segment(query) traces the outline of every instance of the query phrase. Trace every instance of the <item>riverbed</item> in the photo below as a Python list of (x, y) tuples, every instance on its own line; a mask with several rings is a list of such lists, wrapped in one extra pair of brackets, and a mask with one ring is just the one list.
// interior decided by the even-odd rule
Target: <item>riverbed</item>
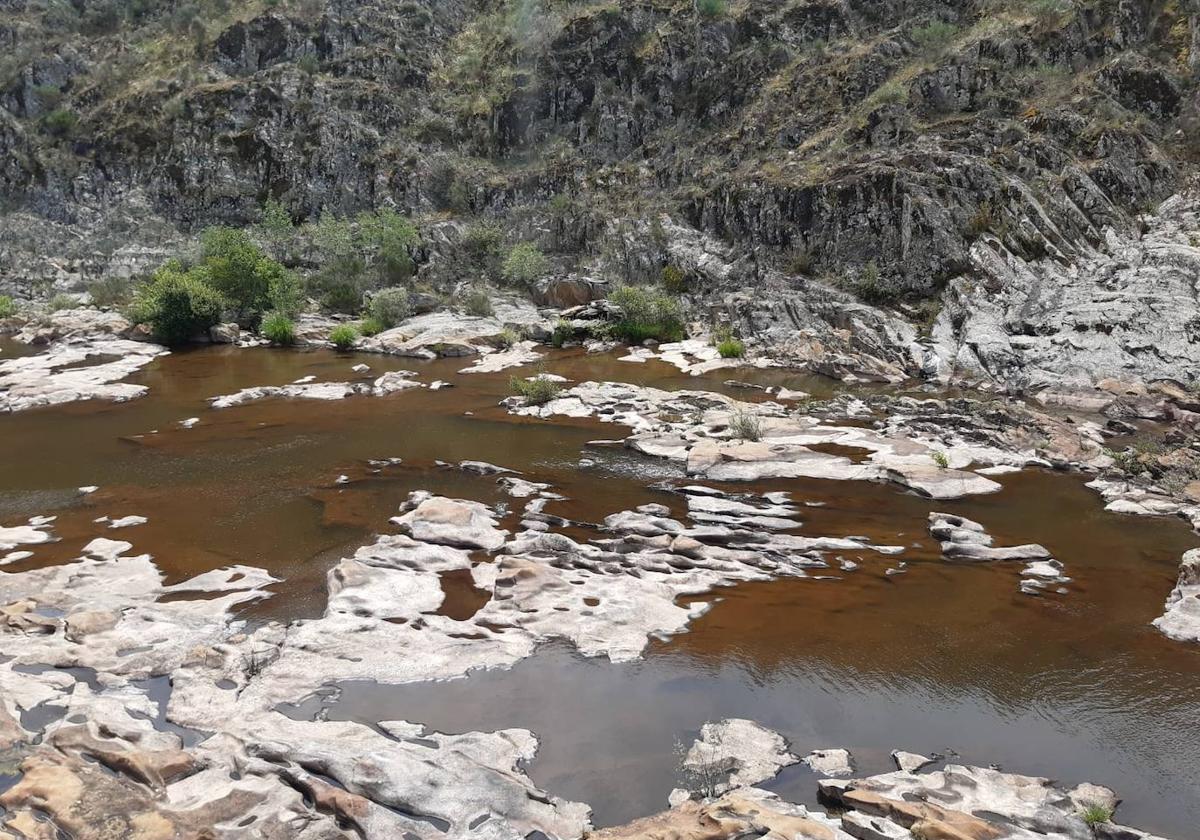
[[(491, 669), (452, 681), (403, 684), (343, 683), (279, 708), (296, 719), (417, 722), (448, 734), (524, 726), (542, 740), (527, 773), (547, 793), (591, 804), (596, 826), (612, 825), (660, 810), (676, 781), (674, 744), (690, 744), (703, 722), (730, 717), (750, 718), (783, 734), (799, 756), (817, 748), (847, 747), (862, 774), (890, 770), (889, 751), (902, 749), (1074, 782), (1105, 783), (1125, 797), (1120, 821), (1171, 837), (1194, 837), (1200, 813), (1200, 651), (1165, 638), (1150, 627), (1175, 579), (1181, 553), (1200, 543), (1183, 521), (1108, 514), (1080, 475), (1027, 470), (999, 477), (1000, 493), (937, 503), (885, 483), (795, 479), (712, 486), (741, 493), (787, 492), (802, 508), (803, 536), (863, 535), (876, 544), (904, 546), (902, 574), (895, 558), (864, 552), (851, 557), (858, 569), (725, 587), (704, 598), (713, 606), (681, 633), (653, 641), (641, 660), (621, 663), (582, 656), (566, 642), (551, 642), (509, 669)], [(659, 485), (685, 476), (677, 466), (599, 441), (622, 438), (624, 429), (585, 418), (517, 418), (500, 406), (511, 374), (531, 375), (533, 366), (492, 374), (463, 374), (464, 359), (418, 360), (317, 350), (208, 347), (162, 355), (127, 381), (149, 386), (148, 396), (125, 403), (83, 402), (0, 417), (0, 525), (16, 525), (35, 515), (54, 515), (57, 541), (31, 546), (32, 556), (0, 569), (5, 574), (71, 561), (103, 530), (95, 520), (139, 515), (148, 521), (119, 532), (176, 582), (232, 564), (262, 567), (279, 579), (270, 598), (238, 609), (252, 625), (320, 616), (325, 607), (327, 571), (377, 534), (396, 532), (388, 520), (414, 489), (501, 506), (503, 525), (515, 529), (520, 513), (494, 480), (449, 465), (478, 460), (506, 467), (566, 498), (549, 502), (544, 511), (572, 520), (576, 538), (588, 537), (608, 514), (658, 502), (682, 517), (687, 505)], [(753, 401), (769, 396), (744, 384), (781, 386), (823, 397), (855, 387), (776, 369), (721, 370), (696, 378), (658, 360), (635, 363), (576, 350), (549, 351), (541, 369), (577, 381), (623, 381), (665, 389), (709, 390)], [(1072, 579), (1066, 594), (1034, 598), (1019, 592), (1009, 565), (948, 565), (925, 528), (931, 509), (957, 513), (983, 523), (1000, 544), (1040, 543), (1065, 565)], [(245, 388), (296, 382), (368, 381), (399, 369), (452, 386), (333, 401), (271, 399), (216, 411), (207, 400)], [(448, 574), (443, 611), (469, 616), (488, 599), (466, 579)], [(797, 801), (813, 801), (815, 776), (800, 764), (766, 785)], [(0, 359), (29, 349), (5, 341)]]

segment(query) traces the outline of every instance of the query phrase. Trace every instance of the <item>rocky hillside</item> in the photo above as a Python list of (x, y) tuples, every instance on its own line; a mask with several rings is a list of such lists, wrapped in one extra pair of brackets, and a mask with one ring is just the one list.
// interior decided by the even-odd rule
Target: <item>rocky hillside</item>
[[(1137, 240), (1160, 202), (1183, 188), (1200, 149), (1195, 73), (1200, 64), (1200, 11), (1181, 0), (977, 0), (885, 2), (818, 0), (502, 0), (0, 0), (0, 288), (33, 297), (49, 283), (77, 290), (106, 273), (140, 273), (162, 261), (205, 224), (252, 224), (269, 198), (279, 201), (296, 222), (388, 206), (415, 217), (423, 234), (417, 277), (434, 287), (463, 279), (460, 240), (471, 224), (493, 219), (508, 242), (534, 241), (550, 255), (554, 273), (628, 282), (656, 281), (665, 266), (679, 268), (696, 303), (725, 304), (749, 334), (782, 323), (811, 339), (798, 355), (828, 359), (830, 350), (870, 356), (869, 370), (989, 379), (1022, 388), (1041, 381), (1023, 358), (1001, 364), (971, 352), (960, 303), (981, 287), (990, 301), (1030, 275), (1058, 285), (1079, 264), (1111, 253), (1114, 237)], [(1002, 332), (1046, 334), (1000, 317)], [(1108, 360), (1116, 370), (1131, 367), (1121, 348)], [(1196, 314), (1194, 288), (1183, 309)], [(1140, 311), (1129, 322), (1155, 322)]]

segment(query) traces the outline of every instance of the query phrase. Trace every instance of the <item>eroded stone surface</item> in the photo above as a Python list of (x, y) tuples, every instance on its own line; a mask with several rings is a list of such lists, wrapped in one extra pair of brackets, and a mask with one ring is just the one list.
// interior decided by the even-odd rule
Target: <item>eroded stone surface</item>
[(122, 402), (141, 397), (148, 392), (147, 386), (120, 382), (167, 351), (158, 345), (112, 337), (89, 336), (55, 341), (46, 353), (0, 361), (0, 413), (18, 411), (91, 399)]
[(1178, 641), (1200, 642), (1200, 549), (1193, 549), (1183, 555), (1177, 584), (1168, 597), (1166, 602), (1164, 614), (1153, 622), (1154, 626), (1167, 636)]

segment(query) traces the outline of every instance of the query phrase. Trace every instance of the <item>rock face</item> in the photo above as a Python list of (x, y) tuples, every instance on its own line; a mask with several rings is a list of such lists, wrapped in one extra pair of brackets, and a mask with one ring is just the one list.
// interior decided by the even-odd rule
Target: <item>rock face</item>
[(0, 361), (0, 413), (22, 411), (34, 408), (92, 399), (123, 402), (143, 396), (149, 391), (146, 386), (120, 382), (167, 351), (158, 345), (118, 338), (91, 337), (87, 338), (65, 337), (54, 341), (48, 351), (39, 354)]
[(1035, 595), (1053, 586), (1060, 595), (1067, 591), (1061, 585), (1071, 581), (1063, 573), (1063, 564), (1052, 558), (1048, 550), (1036, 543), (1007, 547), (994, 547), (992, 538), (980, 523), (954, 514), (931, 512), (928, 517), (930, 535), (939, 540), (944, 557), (950, 562), (987, 562), (1016, 561), (1025, 562), (1020, 589), (1025, 594)]
[[(587, 382), (565, 391), (544, 405), (531, 407), (514, 398), (506, 402), (513, 413), (546, 417), (558, 414), (577, 417), (595, 416), (604, 421), (629, 425), (635, 430), (624, 445), (641, 453), (683, 463), (690, 476), (718, 481), (753, 481), (772, 478), (817, 478), (892, 482), (932, 498), (945, 499), (999, 491), (1000, 484), (967, 468), (971, 463), (1017, 465), (1039, 462), (1037, 456), (974, 444), (951, 433), (936, 441), (925, 432), (907, 428), (903, 413), (889, 417), (890, 428), (881, 433), (860, 427), (824, 425), (815, 417), (790, 412), (778, 403), (743, 403), (713, 392), (668, 391), (625, 384)], [(859, 462), (814, 448), (827, 443), (862, 450), (865, 457)]]
[(951, 284), (944, 298), (946, 305), (932, 330), (938, 376), (995, 383), (1034, 391), (1048, 386), (1090, 388), (1108, 377), (1146, 381), (1184, 376), (1191, 380), (1200, 369), (1200, 304), (1195, 279), (1200, 270), (1200, 245), (1195, 233), (1200, 227), (1200, 199), (1177, 195), (1162, 203), (1154, 214), (1145, 216), (1137, 236), (1108, 229), (1099, 248), (1085, 248), (1068, 263), (1050, 256), (1037, 261), (1022, 260), (993, 239), (980, 240), (972, 248), (972, 260), (989, 281), (981, 285), (965, 279)]
[(1165, 607), (1164, 615), (1154, 620), (1153, 625), (1168, 637), (1181, 641), (1200, 642), (1200, 549), (1195, 549), (1185, 553), (1182, 560), (1177, 584), (1168, 597)]
[[(1066, 791), (1047, 779), (1006, 773), (997, 770), (959, 765), (947, 765), (945, 769), (921, 774), (903, 771), (850, 781), (827, 780), (820, 783), (821, 793), (838, 806), (849, 810), (842, 818), (842, 828), (855, 837), (884, 838), (915, 836), (957, 838), (1032, 840), (1040, 836), (1084, 840), (1095, 835), (1082, 816), (1087, 806), (1099, 806), (1111, 813), (1118, 801), (1112, 790), (1086, 783)], [(1149, 835), (1135, 829), (1108, 824), (1098, 830), (1133, 840), (1155, 840)]]
[(750, 786), (774, 777), (782, 767), (795, 763), (797, 758), (789, 752), (782, 736), (751, 721), (742, 719), (728, 719), (715, 723), (707, 723), (702, 727), (700, 738), (695, 741), (681, 761), (680, 770), (698, 785), (700, 797), (720, 795), (726, 791)]

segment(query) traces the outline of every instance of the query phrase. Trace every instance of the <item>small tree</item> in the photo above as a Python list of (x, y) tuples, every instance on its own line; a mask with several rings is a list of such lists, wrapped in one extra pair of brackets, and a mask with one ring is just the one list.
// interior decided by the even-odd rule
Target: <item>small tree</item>
[(170, 261), (155, 273), (151, 281), (138, 289), (131, 306), (131, 314), (136, 322), (150, 324), (156, 337), (168, 344), (179, 344), (203, 333), (219, 322), (223, 304), (221, 294), (205, 281), (205, 271), (196, 269), (186, 272), (178, 261)]
[(542, 252), (535, 246), (529, 243), (521, 243), (511, 248), (505, 259), (502, 268), (502, 275), (508, 282), (530, 285), (543, 276), (548, 270), (549, 266), (548, 261)]

